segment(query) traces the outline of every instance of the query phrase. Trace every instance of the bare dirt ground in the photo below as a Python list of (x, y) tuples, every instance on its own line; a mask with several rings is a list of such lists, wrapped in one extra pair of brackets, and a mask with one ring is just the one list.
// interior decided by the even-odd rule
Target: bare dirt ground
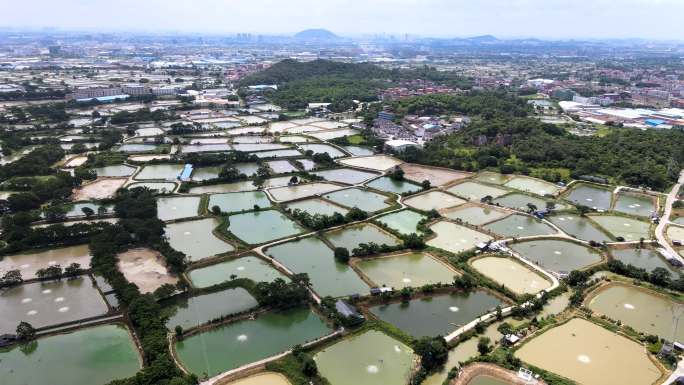
[[(527, 382), (517, 376), (517, 373), (507, 370), (492, 364), (482, 363), (474, 363), (465, 367), (459, 376), (451, 381), (449, 385), (466, 385), (473, 379), (478, 376), (486, 376), (498, 379), (512, 385), (525, 385), (529, 383)], [(534, 384), (541, 385), (545, 385), (545, 382), (538, 380)]]
[(157, 252), (153, 250), (145, 248), (138, 248), (129, 250), (118, 255), (118, 267), (128, 281), (136, 284), (142, 293), (151, 293), (164, 284), (177, 284), (178, 278), (170, 275), (167, 270), (163, 257)]
[(72, 199), (76, 201), (90, 200), (111, 198), (117, 190), (124, 185), (128, 178), (99, 178), (93, 182), (85, 184), (80, 187), (73, 190)]
[(429, 180), (432, 186), (442, 186), (455, 181), (466, 178), (472, 175), (471, 173), (435, 167), (421, 165), (408, 163), (400, 164), (400, 168), (405, 172), (405, 178), (416, 183), (420, 183), (425, 180)]

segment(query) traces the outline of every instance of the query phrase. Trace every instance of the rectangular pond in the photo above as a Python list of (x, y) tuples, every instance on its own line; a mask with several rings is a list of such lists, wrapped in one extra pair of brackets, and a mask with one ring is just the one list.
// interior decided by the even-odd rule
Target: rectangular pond
[(104, 385), (113, 380), (126, 378), (135, 374), (141, 368), (141, 360), (129, 332), (125, 327), (116, 325), (104, 325), (38, 339), (25, 346), (17, 346), (7, 349), (0, 349), (0, 375), (3, 385), (37, 385), (41, 384), (58, 385)]
[(229, 217), (230, 223), (228, 230), (237, 237), (248, 244), (259, 244), (301, 233), (306, 230), (277, 210), (266, 210), (265, 211), (251, 212), (232, 215)]
[(379, 331), (371, 330), (361, 334), (353, 335), (321, 350), (314, 357), (320, 374), (332, 384), (337, 385), (347, 384), (360, 385), (369, 385), (386, 384), (390, 385), (408, 384), (415, 357), (411, 348)]
[(430, 191), (430, 192), (418, 195), (412, 196), (403, 200), (405, 204), (411, 207), (422, 211), (439, 210), (463, 204), (467, 201), (440, 191)]
[(611, 253), (614, 258), (626, 264), (630, 264), (636, 267), (644, 269), (648, 272), (652, 272), (655, 268), (663, 268), (670, 272), (671, 275), (674, 279), (679, 274), (679, 270), (671, 265), (655, 250), (647, 248), (638, 249), (634, 248), (629, 248), (627, 249), (619, 249), (611, 250)]
[(113, 165), (96, 168), (92, 169), (97, 173), (97, 176), (102, 177), (124, 177), (132, 175), (136, 171), (135, 167), (120, 164), (118, 165)]
[(206, 331), (177, 342), (175, 348), (181, 363), (191, 372), (201, 377), (205, 375), (212, 376), (277, 354), (287, 350), (296, 345), (317, 339), (329, 333), (330, 329), (317, 315), (307, 308), (295, 308), (285, 311), (268, 313), (260, 315), (254, 320), (243, 320)]
[(242, 192), (219, 194), (214, 194), (209, 197), (208, 208), (211, 211), (214, 206), (218, 206), (221, 210), (221, 212), (228, 213), (252, 210), (257, 206), (260, 208), (267, 208), (271, 206), (271, 203), (266, 194), (261, 191), (252, 191), (248, 192)]
[(455, 208), (442, 210), (441, 214), (447, 218), (455, 220), (460, 220), (464, 223), (478, 226), (486, 223), (495, 221), (509, 215), (509, 213), (503, 210), (494, 208), (487, 206), (464, 205)]
[(278, 201), (286, 201), (299, 199), (315, 195), (318, 195), (341, 189), (342, 187), (334, 184), (321, 182), (317, 182), (315, 183), (301, 184), (289, 186), (273, 188), (269, 189), (269, 193)]
[(214, 217), (196, 220), (172, 223), (166, 225), (165, 234), (171, 247), (186, 254), (189, 260), (193, 262), (209, 257), (230, 252), (235, 250), (234, 246), (224, 241), (213, 234), (214, 229), (222, 222)]
[(189, 193), (192, 194), (219, 193), (235, 192), (248, 191), (253, 191), (257, 190), (252, 181), (243, 181), (239, 182), (222, 184), (199, 186), (190, 188)]
[(186, 298), (180, 298), (172, 301), (172, 303), (163, 309), (164, 315), (168, 318), (166, 322), (168, 329), (172, 330), (179, 325), (185, 330), (208, 323), (210, 321), (221, 317), (243, 312), (258, 307), (258, 302), (249, 292), (242, 288), (235, 288), (218, 292)]
[(67, 280), (28, 283), (4, 289), (0, 293), (0, 334), (8, 333), (14, 334), (17, 326), (20, 322), (25, 321), (38, 328), (65, 323), (102, 315), (108, 313), (108, 308), (104, 300), (90, 278), (86, 276)]
[(612, 190), (587, 184), (580, 183), (574, 186), (565, 198), (575, 204), (589, 207), (597, 210), (601, 210), (605, 211), (610, 209), (612, 200)]
[(388, 287), (398, 289), (406, 287), (421, 287), (427, 284), (434, 284), (439, 283), (448, 284), (452, 283), (455, 277), (461, 274), (443, 262), (439, 261), (430, 254), (419, 252), (411, 252), (409, 253), (401, 254), (376, 258), (364, 258), (356, 263), (356, 268), (378, 287)]
[(599, 253), (585, 246), (567, 241), (546, 239), (544, 240), (537, 240), (513, 244), (510, 247), (527, 259), (548, 271), (561, 272), (569, 272), (573, 270), (578, 270), (600, 262), (603, 259)]
[(628, 214), (639, 216), (648, 217), (656, 210), (655, 203), (655, 198), (650, 196), (638, 194), (621, 193), (617, 195), (614, 210)]
[(341, 160), (341, 164), (342, 163), (348, 166), (354, 167), (365, 168), (373, 169), (379, 171), (383, 171), (388, 170), (399, 165), (404, 162), (400, 160), (391, 156), (383, 155), (371, 155), (373, 156), (361, 157), (354, 157)]
[(343, 247), (348, 249), (351, 253), (353, 249), (357, 248), (360, 244), (365, 243), (367, 244), (372, 242), (379, 245), (386, 244), (391, 246), (400, 244), (400, 240), (395, 237), (391, 234), (369, 223), (363, 223), (327, 232), (323, 235), (336, 247)]
[(205, 181), (218, 178), (221, 171), (223, 167), (201, 167), (199, 168), (195, 168), (192, 173), (191, 177), (193, 181)]
[(680, 315), (684, 314), (684, 304), (676, 302), (661, 294), (646, 289), (624, 284), (609, 284), (590, 294), (586, 305), (596, 313), (604, 315), (614, 320), (618, 320), (639, 332), (656, 335), (669, 341), (684, 341), (684, 327), (675, 327)]
[(76, 262), (86, 269), (90, 265), (91, 257), (88, 245), (74, 246), (27, 252), (19, 254), (5, 255), (0, 260), (0, 271), (19, 270), (24, 280), (35, 278), (38, 270), (49, 266), (58, 264), (64, 267)]
[(460, 225), (451, 222), (443, 221), (439, 221), (429, 228), (437, 235), (426, 242), (428, 246), (436, 247), (455, 254), (472, 249), (478, 244), (492, 240), (490, 236)]
[(422, 234), (422, 232), (417, 229), (418, 222), (428, 217), (411, 210), (405, 209), (400, 211), (394, 212), (380, 217), (374, 220), (379, 222), (393, 230), (405, 235), (414, 234)]
[(519, 176), (515, 176), (504, 184), (504, 186), (526, 192), (542, 196), (547, 195), (555, 195), (561, 188), (552, 183), (537, 179)]
[(651, 224), (647, 222), (625, 217), (614, 215), (593, 215), (589, 217), (592, 220), (615, 237), (621, 237), (628, 241), (637, 241), (641, 238), (650, 239), (650, 228)]
[(520, 262), (511, 258), (494, 256), (487, 256), (475, 259), (471, 263), (472, 267), (483, 275), (504, 286), (518, 295), (529, 294), (535, 294), (551, 286), (551, 282), (534, 270)]
[(352, 185), (359, 184), (370, 179), (378, 176), (378, 174), (349, 168), (339, 168), (341, 169), (336, 169), (312, 172), (312, 174), (319, 176), (329, 181), (339, 182)]
[(482, 227), (492, 232), (504, 237), (521, 237), (541, 235), (549, 235), (558, 233), (555, 229), (542, 221), (534, 217), (518, 214), (514, 214), (502, 219), (488, 224)]
[(280, 262), (295, 273), (308, 273), (313, 289), (322, 297), (327, 296), (338, 297), (356, 294), (368, 294), (370, 287), (357, 275), (353, 269), (346, 264), (338, 262), (334, 257), (333, 251), (322, 241), (314, 237), (308, 237), (303, 239), (278, 245), (267, 249), (266, 253)]
[(583, 319), (575, 318), (562, 325), (555, 327), (526, 343), (514, 355), (528, 363), (586, 385), (650, 385), (655, 383), (661, 375), (660, 371), (647, 355), (643, 346)]
[(249, 279), (255, 282), (271, 282), (278, 278), (286, 279), (288, 278), (262, 259), (254, 256), (246, 256), (190, 270), (187, 274), (194, 287), (201, 288), (205, 288), (225, 282), (232, 279), (231, 277)]
[(395, 180), (389, 177), (385, 176), (374, 180), (366, 184), (368, 187), (385, 192), (389, 192), (401, 195), (402, 194), (415, 192), (419, 191), (423, 188), (416, 184), (409, 182), (405, 180)]
[(483, 198), (488, 196), (494, 198), (501, 196), (509, 192), (508, 190), (501, 188), (470, 181), (464, 181), (466, 182), (459, 183), (447, 189), (447, 191), (457, 196), (464, 198), (468, 200), (479, 201)]
[(426, 336), (432, 336), (445, 335), (489, 312), (494, 310), (498, 306), (506, 306), (500, 299), (484, 291), (475, 291), (468, 293), (459, 293), (414, 299), (406, 303), (397, 303), (375, 306), (369, 309), (373, 314), (382, 320), (396, 326), (415, 338)]
[(301, 200), (287, 204), (286, 208), (293, 211), (298, 210), (306, 212), (312, 215), (320, 214), (318, 215), (332, 216), (335, 212), (344, 215), (348, 212), (348, 209), (319, 198), (310, 198), (312, 199)]
[(298, 147), (305, 153), (311, 151), (313, 154), (326, 153), (332, 158), (337, 158), (347, 156), (343, 152), (334, 147), (330, 145), (324, 144), (299, 144)]
[(387, 196), (370, 191), (363, 190), (358, 188), (351, 188), (325, 194), (323, 197), (337, 204), (348, 207), (357, 207), (363, 211), (371, 213), (385, 209), (390, 207), (391, 203), (387, 203), (392, 199)]
[[(493, 200), (494, 205), (495, 204), (514, 209), (524, 211), (528, 211), (528, 204), (531, 204), (535, 206), (539, 209), (544, 209), (549, 200), (547, 200), (520, 193), (510, 193)], [(568, 205), (555, 203), (555, 207), (559, 210), (568, 208)]]
[(134, 178), (137, 180), (176, 180), (184, 168), (184, 164), (156, 164), (154, 165), (150, 165), (144, 166), (138, 174)]
[(613, 242), (612, 238), (592, 221), (586, 217), (584, 217), (573, 215), (562, 215), (558, 216), (551, 216), (546, 218), (549, 220), (567, 234), (576, 238), (587, 241), (594, 241), (599, 243), (604, 242)]
[(161, 197), (157, 198), (157, 217), (163, 221), (167, 221), (198, 216), (201, 197), (197, 196), (176, 196), (174, 197)]

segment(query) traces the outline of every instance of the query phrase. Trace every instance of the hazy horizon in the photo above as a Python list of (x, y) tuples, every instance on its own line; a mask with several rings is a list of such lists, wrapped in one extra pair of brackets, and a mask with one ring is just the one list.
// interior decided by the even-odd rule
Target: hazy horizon
[(28, 0), (20, 2), (1, 0), (3, 12), (0, 16), (0, 27), (16, 29), (37, 29), (54, 28), (67, 31), (94, 31), (109, 32), (221, 34), (248, 33), (271, 35), (291, 35), (305, 29), (323, 28), (342, 36), (355, 37), (365, 35), (409, 35), (425, 37), (461, 37), (492, 35), (502, 38), (534, 37), (545, 39), (611, 39), (684, 40), (684, 29), (679, 17), (684, 13), (684, 0), (579, 0), (572, 2), (557, 0), (536, 1), (528, 0), (483, 0), (475, 2), (464, 0), (372, 0), (371, 4), (347, 0), (330, 0), (325, 3), (302, 0), (279, 1), (271, 0), (203, 0), (192, 2), (173, 0), (116, 1), (92, 0)]

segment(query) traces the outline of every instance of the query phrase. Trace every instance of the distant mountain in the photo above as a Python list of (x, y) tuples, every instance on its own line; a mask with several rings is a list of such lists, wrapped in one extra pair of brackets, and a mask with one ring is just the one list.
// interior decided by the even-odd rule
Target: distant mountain
[(483, 43), (488, 43), (497, 42), (498, 40), (497, 38), (491, 35), (482, 35), (484, 36), (479, 36), (471, 37), (464, 40), (467, 40), (472, 42)]
[(337, 35), (325, 29), (308, 29), (298, 33), (294, 36), (296, 39), (307, 40), (335, 40), (340, 38)]

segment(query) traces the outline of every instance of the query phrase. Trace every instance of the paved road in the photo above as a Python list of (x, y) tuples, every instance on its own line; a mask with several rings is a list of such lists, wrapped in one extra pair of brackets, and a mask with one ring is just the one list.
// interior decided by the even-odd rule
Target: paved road
[(684, 259), (677, 252), (666, 240), (665, 231), (667, 225), (671, 223), (669, 219), (672, 211), (672, 206), (677, 198), (677, 194), (684, 182), (684, 170), (682, 170), (678, 181), (667, 196), (664, 213), (655, 231), (656, 238), (661, 247), (665, 248), (669, 253), (683, 263), (684, 263)]

